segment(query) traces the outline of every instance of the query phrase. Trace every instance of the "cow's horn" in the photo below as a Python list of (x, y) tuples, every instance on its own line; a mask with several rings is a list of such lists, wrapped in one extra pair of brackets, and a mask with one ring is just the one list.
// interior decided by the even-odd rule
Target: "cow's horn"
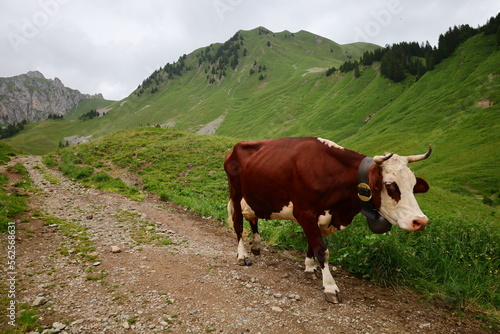
[(415, 155), (409, 156), (406, 157), (409, 163), (424, 160), (426, 159), (431, 155), (432, 151), (432, 145), (429, 145), (429, 149), (428, 149), (427, 153), (419, 155)]
[(376, 156), (373, 158), (374, 162), (380, 165), (385, 161), (386, 161), (392, 157), (394, 153), (392, 153), (387, 155), (381, 156)]

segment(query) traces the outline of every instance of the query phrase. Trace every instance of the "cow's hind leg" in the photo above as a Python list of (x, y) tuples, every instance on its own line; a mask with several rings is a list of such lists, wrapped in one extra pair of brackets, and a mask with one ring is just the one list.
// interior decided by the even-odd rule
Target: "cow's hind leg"
[(228, 216), (229, 224), (233, 225), (237, 238), (238, 243), (237, 252), (237, 258), (238, 264), (244, 266), (248, 266), (253, 265), (247, 254), (244, 243), (242, 238), (243, 228), (243, 216), (240, 201), (234, 201), (231, 199), (228, 204)]
[(319, 274), (318, 276), (317, 266), (314, 257), (314, 252), (310, 245), (309, 244), (308, 249), (308, 250), (306, 254), (305, 264), (305, 268), (304, 272), (305, 278), (314, 280), (318, 279)]
[(258, 218), (254, 218), (250, 220), (249, 220), (252, 232), (252, 237), (251, 250), (252, 254), (256, 255), (260, 255), (261, 249), (261, 238), (258, 229)]

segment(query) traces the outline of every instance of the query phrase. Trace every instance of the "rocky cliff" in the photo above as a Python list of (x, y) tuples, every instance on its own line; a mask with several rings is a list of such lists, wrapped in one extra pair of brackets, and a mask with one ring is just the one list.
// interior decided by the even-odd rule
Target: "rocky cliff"
[(8, 124), (25, 121), (34, 122), (46, 120), (50, 115), (63, 116), (76, 106), (82, 99), (103, 98), (101, 94), (91, 95), (83, 94), (78, 91), (65, 87), (58, 78), (53, 79), (46, 79), (43, 74), (37, 71), (33, 71), (18, 76), (7, 78), (0, 78), (0, 124)]

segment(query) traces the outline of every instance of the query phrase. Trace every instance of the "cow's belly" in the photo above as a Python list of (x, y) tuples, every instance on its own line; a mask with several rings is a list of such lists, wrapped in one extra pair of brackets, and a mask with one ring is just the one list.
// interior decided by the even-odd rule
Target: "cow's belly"
[[(317, 224), (321, 232), (322, 236), (328, 236), (338, 230), (334, 226), (330, 225), (332, 216), (326, 209), (324, 215), (320, 215), (318, 218)], [(289, 201), (289, 204), (283, 207), (280, 212), (275, 212), (271, 213), (269, 219), (274, 220), (290, 220), (298, 222), (293, 213), (293, 203)], [(243, 198), (241, 204), (242, 211), (244, 218), (250, 221), (254, 221), (260, 218), (266, 218), (264, 217), (258, 217), (253, 210)], [(341, 226), (341, 230), (346, 227)]]
[[(293, 203), (289, 201), (289, 204), (283, 207), (281, 211), (277, 212), (271, 212), (269, 218), (273, 220), (291, 220), (297, 222), (297, 221), (293, 214)], [(250, 221), (260, 218), (267, 218), (265, 217), (258, 217), (253, 210), (243, 198), (241, 204), (242, 211), (244, 218)]]

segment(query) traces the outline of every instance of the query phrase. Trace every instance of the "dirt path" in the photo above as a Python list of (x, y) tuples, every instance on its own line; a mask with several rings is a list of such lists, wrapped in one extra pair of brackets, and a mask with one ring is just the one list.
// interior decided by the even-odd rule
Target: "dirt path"
[[(65, 325), (63, 332), (72, 333), (288, 333), (482, 333), (478, 324), (431, 305), (409, 292), (398, 292), (380, 287), (356, 278), (341, 269), (332, 273), (343, 293), (343, 305), (331, 305), (324, 300), (320, 281), (306, 281), (303, 277), (303, 254), (279, 251), (265, 247), (261, 256), (253, 258), (253, 267), (236, 266), (236, 242), (233, 233), (218, 222), (196, 216), (151, 197), (140, 203), (118, 195), (85, 188), (44, 167), (39, 157), (14, 157), (10, 164), (21, 163), (26, 167), (37, 191), (30, 194), (30, 213), (19, 219), (17, 233), (18, 298), (20, 303), (33, 303), (37, 296), (42, 297), (42, 305), (37, 307), (42, 323), (50, 328), (55, 321)], [(40, 218), (40, 213), (60, 220), (45, 220)], [(119, 247), (121, 252), (112, 253), (112, 247)], [(84, 250), (89, 243), (96, 249)], [(14, 179), (16, 175), (0, 170)]]

